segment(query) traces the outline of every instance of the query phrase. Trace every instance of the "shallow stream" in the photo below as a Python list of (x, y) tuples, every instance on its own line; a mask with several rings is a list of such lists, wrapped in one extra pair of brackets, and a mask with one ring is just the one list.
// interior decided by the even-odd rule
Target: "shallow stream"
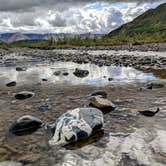
[[(133, 166), (137, 165), (156, 166), (162, 166), (166, 165), (166, 86), (166, 79), (162, 76), (164, 71), (142, 71), (129, 67), (104, 66), (100, 67), (90, 63), (84, 64), (78, 64), (71, 62), (57, 62), (51, 63), (48, 61), (42, 61), (28, 57), (13, 57), (16, 59), (5, 59), (5, 63), (1, 63), (0, 68), (0, 158), (0, 162), (9, 161), (13, 161), (20, 162), (24, 165), (29, 166), (90, 166)], [(46, 123), (52, 123), (62, 114), (68, 110), (80, 107), (86, 107), (89, 103), (87, 95), (97, 90), (103, 90), (108, 93), (108, 97), (118, 108), (117, 110), (104, 115), (105, 125), (103, 130), (87, 140), (63, 147), (51, 147), (48, 143), (50, 136), (43, 128), (30, 135), (20, 136), (14, 136), (7, 131), (16, 118), (25, 115), (32, 115), (38, 117)], [(35, 96), (29, 99), (21, 101), (15, 99), (14, 95), (19, 92), (24, 90), (34, 92)], [(152, 81), (161, 82), (165, 85), (165, 88), (149, 89), (142, 88), (147, 83)], [(155, 110), (159, 106), (160, 112), (153, 117), (145, 117), (139, 114), (138, 111), (145, 110)], [(89, 74), (85, 77), (81, 78), (73, 74), (76, 68), (88, 70)], [(17, 85), (9, 88), (5, 85), (12, 81), (16, 81)], [(25, 67), (27, 71), (16, 71), (16, 67)], [(40, 110), (41, 105), (48, 105), (48, 109), (44, 110)], [(60, 74), (55, 75), (55, 71)]]

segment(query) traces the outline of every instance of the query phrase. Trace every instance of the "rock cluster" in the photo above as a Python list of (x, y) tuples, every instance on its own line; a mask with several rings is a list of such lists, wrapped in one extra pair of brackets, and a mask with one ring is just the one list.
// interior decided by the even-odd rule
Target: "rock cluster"
[[(89, 95), (90, 99), (90, 106), (92, 107), (83, 108), (79, 108), (72, 110), (70, 110), (65, 113), (61, 116), (51, 125), (45, 125), (46, 128), (52, 131), (53, 136), (51, 140), (48, 142), (52, 145), (64, 145), (87, 138), (98, 131), (101, 130), (104, 125), (103, 113), (107, 110), (109, 112), (115, 109), (115, 105), (110, 101), (107, 98), (107, 93), (103, 91), (97, 91)], [(40, 128), (42, 126), (44, 126), (43, 122), (39, 119), (32, 116), (27, 115), (20, 118), (16, 120), (16, 122), (10, 127), (9, 131), (14, 134), (17, 135), (24, 135), (24, 134), (33, 132)], [(15, 95), (16, 99), (18, 99), (22, 100), (33, 96), (34, 94), (31, 92), (25, 92), (25, 91), (19, 93)], [(45, 105), (38, 106), (39, 110), (44, 111), (50, 109), (49, 105), (45, 104)]]

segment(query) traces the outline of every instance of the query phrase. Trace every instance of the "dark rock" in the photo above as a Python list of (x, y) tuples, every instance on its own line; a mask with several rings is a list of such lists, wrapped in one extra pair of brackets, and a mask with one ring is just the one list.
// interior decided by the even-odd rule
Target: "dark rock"
[(26, 71), (28, 69), (25, 67), (16, 67), (16, 71)]
[(76, 68), (73, 74), (76, 76), (81, 78), (86, 77), (89, 75), (89, 71), (88, 70), (84, 70)]
[(97, 96), (95, 97), (90, 98), (90, 102), (89, 106), (91, 106), (99, 109), (105, 113), (112, 111), (116, 108), (114, 104), (110, 101), (107, 99), (105, 99)]
[(139, 113), (145, 116), (150, 117), (151, 117), (158, 113), (160, 110), (158, 107), (156, 111), (151, 111), (147, 110), (143, 111), (139, 111)]
[(45, 82), (47, 81), (48, 81), (48, 80), (44, 78), (44, 79), (41, 80)]
[(30, 98), (34, 96), (34, 93), (33, 92), (23, 91), (18, 93), (15, 95), (15, 97), (16, 99), (23, 100)]
[(78, 108), (67, 112), (60, 117), (59, 117), (55, 123), (56, 124), (50, 125), (53, 127), (51, 128), (56, 128), (54, 131), (54, 135), (50, 141), (49, 140), (50, 145), (64, 145), (81, 140), (85, 139), (97, 132), (101, 130), (103, 126), (103, 115), (101, 111), (95, 108)]
[(18, 119), (16, 121), (10, 128), (9, 131), (14, 134), (17, 135), (24, 135), (29, 134), (36, 131), (37, 129), (41, 128), (42, 124), (43, 124), (41, 120), (32, 116), (28, 115), (21, 117)]
[(47, 104), (42, 104), (44, 105), (41, 105), (38, 107), (39, 111), (45, 112), (46, 111), (51, 110), (51, 106)]
[(64, 72), (63, 74), (64, 76), (68, 76), (70, 74), (68, 72)]
[(61, 71), (55, 71), (54, 74), (55, 76), (59, 76), (61, 73)]
[(98, 96), (103, 98), (107, 98), (107, 93), (104, 91), (95, 91), (97, 92), (93, 92), (93, 93), (89, 95), (93, 97), (94, 96)]
[(113, 81), (113, 78), (108, 78), (108, 81)]
[(152, 89), (163, 88), (164, 86), (164, 84), (160, 83), (153, 82), (146, 84), (145, 88), (146, 87), (148, 89)]
[(16, 82), (14, 81), (10, 82), (5, 85), (8, 87), (16, 86)]

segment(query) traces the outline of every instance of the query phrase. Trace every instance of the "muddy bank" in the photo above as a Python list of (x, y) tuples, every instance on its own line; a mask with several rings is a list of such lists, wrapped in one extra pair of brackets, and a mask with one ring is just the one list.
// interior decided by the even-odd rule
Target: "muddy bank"
[(9, 63), (14, 60), (15, 56), (21, 56), (32, 57), (37, 60), (42, 61), (46, 61), (53, 62), (60, 61), (65, 62), (70, 61), (78, 63), (91, 63), (95, 64), (99, 66), (108, 66), (112, 65), (117, 66), (126, 66), (133, 67), (139, 69), (149, 69), (147, 68), (156, 69), (166, 69), (166, 54), (165, 52), (151, 51), (135, 51), (117, 50), (119, 51), (111, 50), (99, 50), (81, 49), (77, 49), (47, 50), (41, 50), (27, 49), (22, 49), (0, 50), (0, 63), (2, 64)]

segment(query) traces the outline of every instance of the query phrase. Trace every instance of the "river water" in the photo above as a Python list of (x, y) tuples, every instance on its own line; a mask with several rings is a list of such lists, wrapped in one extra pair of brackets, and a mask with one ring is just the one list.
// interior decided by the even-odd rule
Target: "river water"
[[(83, 64), (78, 64), (71, 62), (57, 62), (51, 63), (47, 61), (40, 61), (24, 57), (15, 57), (15, 59), (9, 59), (7, 63), (0, 65), (0, 83), (1, 87), (0, 92), (0, 163), (6, 161), (13, 161), (22, 163), (23, 165), (32, 166), (97, 166), (101, 165), (106, 166), (134, 166), (138, 165), (155, 166), (162, 166), (166, 165), (166, 99), (166, 87), (159, 89), (150, 90), (142, 88), (147, 83), (151, 81), (160, 82), (166, 85), (166, 79), (163, 76), (163, 71), (142, 71), (129, 67), (104, 66), (100, 67), (91, 63)], [(7, 131), (16, 118), (25, 115), (32, 115), (41, 119), (46, 123), (52, 123), (62, 114), (68, 110), (80, 107), (86, 107), (89, 103), (88, 98), (85, 96), (97, 90), (105, 90), (108, 94), (108, 98), (114, 102), (118, 108), (118, 110), (104, 115), (105, 125), (103, 130), (87, 140), (69, 145), (65, 147), (56, 147), (48, 145), (48, 141), (50, 137), (50, 133), (42, 129), (30, 135), (20, 136), (15, 136)], [(26, 90), (36, 93), (34, 97), (23, 101), (19, 101), (14, 98), (15, 93)], [(160, 112), (151, 118), (140, 115), (137, 111), (146, 110), (156, 110), (157, 107), (160, 107)], [(89, 71), (89, 75), (85, 77), (81, 78), (74, 75), (75, 68), (83, 69)], [(13, 87), (7, 87), (6, 84), (12, 81), (16, 81), (17, 85)], [(38, 108), (44, 104), (49, 106), (48, 110), (42, 111)], [(26, 71), (16, 71), (16, 67), (26, 67)], [(54, 72), (59, 72), (59, 75), (55, 75)]]
[[(48, 83), (59, 84), (63, 84), (65, 83), (73, 85), (87, 84), (88, 85), (99, 85), (97, 86), (110, 84), (109, 78), (112, 78), (111, 84), (120, 83), (141, 82), (145, 82), (155, 80), (157, 79), (153, 73), (151, 72), (146, 73), (142, 72), (130, 67), (103, 66), (102, 67), (92, 64), (78, 64), (71, 62), (55, 62), (57, 63), (49, 64), (45, 63), (33, 65), (28, 66), (27, 70), (22, 72), (17, 72), (15, 68), (16, 67), (1, 67), (0, 72), (0, 83), (4, 84), (9, 82), (11, 81), (15, 81), (20, 85), (36, 83), (42, 82), (42, 79), (47, 79)], [(84, 69), (82, 70), (87, 70), (90, 72), (88, 76), (83, 78), (80, 78), (74, 75), (75, 68)], [(54, 75), (55, 72), (60, 72), (59, 76)], [(67, 77), (66, 75), (65, 77), (64, 73), (68, 73)]]

